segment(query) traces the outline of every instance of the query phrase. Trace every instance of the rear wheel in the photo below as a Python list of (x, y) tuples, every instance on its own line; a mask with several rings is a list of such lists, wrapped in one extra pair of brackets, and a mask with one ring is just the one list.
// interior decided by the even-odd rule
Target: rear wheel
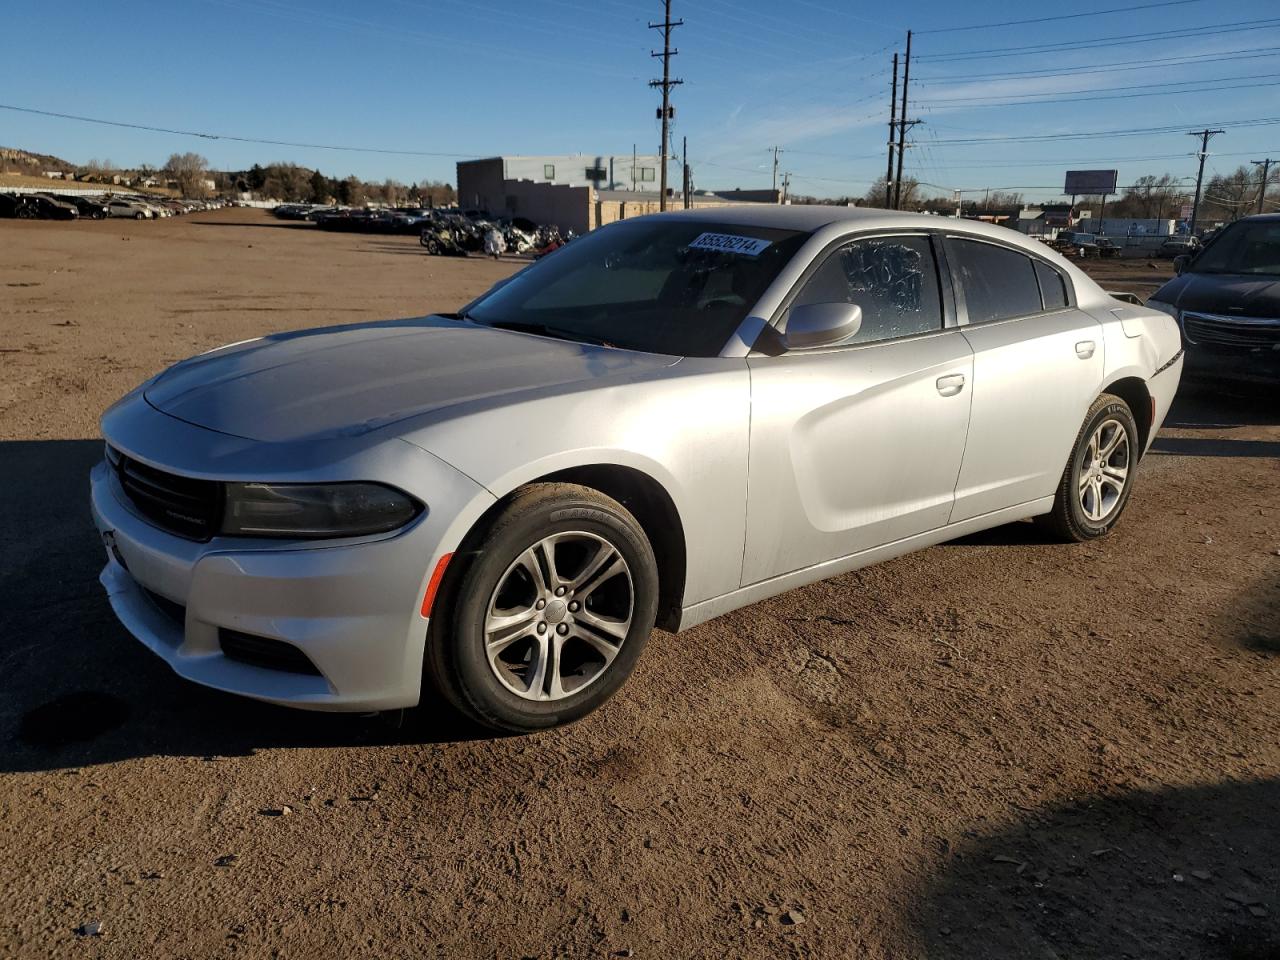
[(1051, 513), (1040, 519), (1044, 526), (1065, 540), (1080, 542), (1105, 536), (1119, 520), (1131, 493), (1138, 458), (1140, 454), (1138, 432), (1131, 410), (1120, 397), (1104, 393), (1091, 406), (1059, 485)]
[(638, 522), (619, 503), (591, 489), (568, 484), (533, 484), (520, 491), (473, 547), (459, 553), (466, 565), (451, 571), (429, 627), (427, 667), (439, 691), (462, 713), (487, 727), (508, 732), (527, 732), (573, 721), (598, 708), (623, 684), (634, 668), (656, 618), (658, 579), (653, 552)]
[(146, 219), (146, 215), (140, 211), (135, 214), (134, 218), (137, 220), (142, 220)]

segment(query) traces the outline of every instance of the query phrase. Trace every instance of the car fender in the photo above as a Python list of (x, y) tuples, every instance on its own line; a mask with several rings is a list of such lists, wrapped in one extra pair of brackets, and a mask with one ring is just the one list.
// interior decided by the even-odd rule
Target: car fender
[[(620, 466), (640, 472), (661, 486), (672, 502), (683, 528), (686, 551), (685, 603), (693, 603), (737, 589), (740, 583), (745, 523), (750, 404), (748, 371), (742, 361), (711, 360), (681, 363), (686, 375), (528, 399), (518, 404), (474, 411), (402, 433), (402, 438), (426, 450), (477, 482), (498, 500), (523, 485), (549, 475), (579, 467)], [(485, 437), (505, 438), (504, 442), (480, 442)]]

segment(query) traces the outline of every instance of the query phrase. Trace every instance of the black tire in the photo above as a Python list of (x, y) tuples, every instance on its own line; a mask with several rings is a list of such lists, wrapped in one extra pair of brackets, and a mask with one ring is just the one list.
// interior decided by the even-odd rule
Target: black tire
[[(572, 722), (597, 709), (615, 693), (630, 675), (654, 626), (658, 600), (658, 575), (653, 551), (639, 523), (620, 503), (589, 488), (563, 483), (537, 483), (518, 490), (495, 520), (466, 543), (452, 561), (428, 627), (423, 698), (429, 697), (432, 686), (462, 715), (488, 728), (509, 733), (524, 733)], [(631, 624), (612, 659), (581, 689), (557, 699), (526, 699), (504, 685), (486, 654), (485, 621), (491, 599), (510, 575), (517, 557), (554, 533), (584, 533), (604, 540), (620, 554), (630, 573)], [(536, 646), (535, 636), (523, 642)], [(562, 650), (574, 642), (570, 636)]]
[(140, 211), (133, 216), (137, 220), (142, 220), (146, 219), (146, 214)]
[[(1123, 512), (1131, 495), (1136, 477), (1136, 470), (1140, 456), (1139, 435), (1133, 414), (1126, 402), (1115, 395), (1102, 394), (1091, 406), (1076, 440), (1056, 492), (1052, 512), (1036, 519), (1050, 533), (1068, 542), (1082, 542), (1106, 536), (1115, 526)], [(1124, 462), (1125, 476), (1122, 488), (1101, 517), (1093, 519), (1086, 511), (1081, 492), (1082, 477), (1094, 466), (1089, 459), (1091, 442), (1096, 432), (1110, 421), (1115, 421), (1125, 433), (1126, 456)], [(1111, 455), (1116, 465), (1119, 461), (1118, 452)]]

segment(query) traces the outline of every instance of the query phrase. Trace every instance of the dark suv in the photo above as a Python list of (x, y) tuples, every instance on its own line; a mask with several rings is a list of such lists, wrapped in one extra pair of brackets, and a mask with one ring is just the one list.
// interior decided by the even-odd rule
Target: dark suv
[(1234, 373), (1280, 379), (1280, 213), (1243, 218), (1222, 230), (1198, 253), (1176, 257), (1174, 264), (1179, 275), (1165, 284), (1147, 301), (1147, 306), (1165, 311), (1179, 320), (1190, 370), (1214, 365)]

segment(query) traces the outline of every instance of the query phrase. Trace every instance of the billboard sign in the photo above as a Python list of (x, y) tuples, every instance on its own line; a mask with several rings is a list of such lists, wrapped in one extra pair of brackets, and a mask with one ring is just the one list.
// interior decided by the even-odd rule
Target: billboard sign
[(1071, 195), (1102, 195), (1116, 193), (1118, 174), (1117, 170), (1068, 170), (1065, 179), (1064, 194)]

